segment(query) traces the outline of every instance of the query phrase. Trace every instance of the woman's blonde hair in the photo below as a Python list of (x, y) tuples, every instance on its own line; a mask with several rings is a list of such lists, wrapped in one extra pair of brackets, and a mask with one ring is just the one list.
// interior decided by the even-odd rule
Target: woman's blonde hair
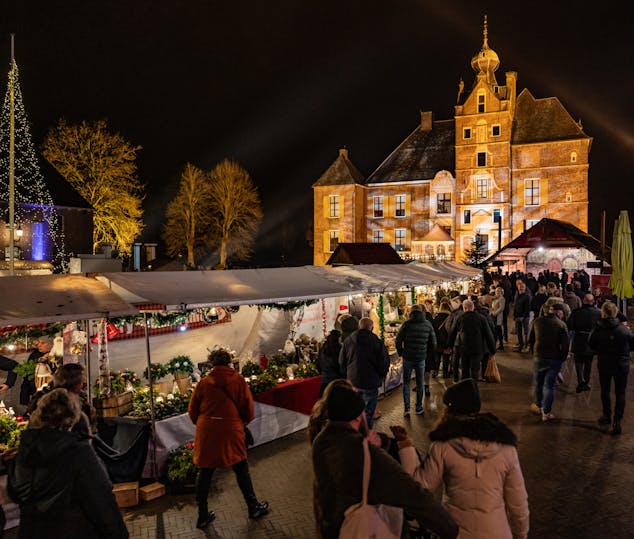
[(78, 396), (63, 388), (57, 388), (42, 396), (38, 403), (35, 411), (31, 414), (29, 426), (33, 428), (47, 428), (59, 430), (69, 430), (80, 420), (81, 404)]

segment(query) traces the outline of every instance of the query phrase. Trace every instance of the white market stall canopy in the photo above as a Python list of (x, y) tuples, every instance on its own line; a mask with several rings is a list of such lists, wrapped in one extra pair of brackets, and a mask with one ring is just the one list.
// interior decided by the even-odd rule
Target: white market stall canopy
[(251, 305), (315, 299), (373, 292), (396, 290), (400, 288), (471, 279), (480, 274), (480, 270), (456, 262), (439, 262), (426, 264), (363, 265), (329, 267), (317, 266), (290, 267), (213, 271), (104, 273), (96, 278), (105, 283), (118, 295), (129, 303), (146, 305), (141, 310), (161, 309), (179, 310), (228, 305)]
[(50, 323), (106, 317), (116, 317), (137, 314), (138, 309), (127, 303), (105, 285), (95, 279), (79, 274), (70, 275), (45, 275), (4, 277), (0, 278), (0, 326), (13, 326)]
[(180, 310), (229, 305), (249, 305), (308, 300), (362, 293), (365, 289), (330, 280), (311, 271), (306, 267), (282, 267), (280, 268), (246, 269), (215, 271), (191, 271), (177, 272), (105, 273), (98, 277), (111, 287), (113, 291), (130, 303), (162, 306), (167, 310)]

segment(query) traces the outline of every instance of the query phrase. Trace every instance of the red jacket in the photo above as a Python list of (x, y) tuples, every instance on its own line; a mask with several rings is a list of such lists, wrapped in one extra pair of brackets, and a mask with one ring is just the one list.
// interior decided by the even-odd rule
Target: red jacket
[(243, 377), (230, 366), (215, 366), (197, 385), (190, 401), (188, 411), (189, 417), (196, 426), (193, 461), (198, 468), (229, 467), (247, 458), (244, 425), (253, 420), (254, 414), (254, 402), (249, 388)]

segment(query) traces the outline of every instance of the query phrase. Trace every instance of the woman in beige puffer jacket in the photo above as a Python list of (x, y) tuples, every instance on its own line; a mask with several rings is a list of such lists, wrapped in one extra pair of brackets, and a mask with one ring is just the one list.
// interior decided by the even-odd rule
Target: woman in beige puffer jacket
[(443, 398), (448, 407), (441, 423), (429, 435), (432, 443), (423, 465), (419, 461), (417, 453), (403, 428), (393, 427), (394, 436), (399, 440), (401, 463), (404, 469), (418, 480), (427, 490), (435, 491), (445, 482), (445, 507), (460, 527), (459, 539), (526, 539), (529, 528), (529, 514), (527, 494), (516, 448), (517, 440), (512, 431), (491, 413), (479, 413), (480, 403), (477, 387), (471, 378), (449, 388)]

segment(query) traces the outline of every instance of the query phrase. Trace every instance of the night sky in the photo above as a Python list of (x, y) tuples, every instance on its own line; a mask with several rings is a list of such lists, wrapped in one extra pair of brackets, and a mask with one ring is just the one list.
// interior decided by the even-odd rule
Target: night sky
[(179, 175), (187, 161), (209, 170), (225, 157), (233, 158), (249, 171), (263, 198), (264, 219), (252, 264), (264, 266), (312, 264), (312, 250), (306, 244), (306, 232), (312, 223), (312, 184), (335, 159), (339, 148), (347, 146), (352, 160), (366, 178), (419, 123), (419, 110), (432, 110), (436, 119), (451, 119), (460, 77), (469, 89), (475, 77), (469, 61), (481, 48), (483, 15), (489, 15), (489, 45), (500, 55), (499, 82), (505, 71), (518, 71), (518, 93), (526, 86), (536, 98), (557, 96), (575, 120), (581, 119), (586, 133), (594, 138), (590, 155), (590, 233), (600, 236), (600, 212), (607, 209), (608, 241), (619, 209), (628, 209), (634, 219), (634, 106), (632, 16), (618, 11), (613, 2), (595, 2), (590, 9), (568, 2), (517, 2), (362, 0), (213, 1), (209, 0), (1, 0), (0, 13), (0, 82), (4, 93), (10, 56), (9, 33), (16, 32), (16, 55), (24, 100), (36, 145), (40, 146), (48, 129), (62, 117), (71, 122), (106, 118), (110, 127), (141, 147), (138, 172), (146, 187), (144, 241), (158, 241), (166, 204), (176, 193)]

